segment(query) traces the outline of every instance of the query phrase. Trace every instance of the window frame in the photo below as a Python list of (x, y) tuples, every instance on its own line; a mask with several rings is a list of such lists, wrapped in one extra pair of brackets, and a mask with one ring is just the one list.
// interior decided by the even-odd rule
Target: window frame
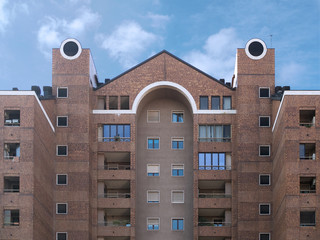
[[(160, 137), (147, 137), (147, 149), (150, 150), (159, 150), (160, 148)], [(157, 140), (159, 141), (159, 145), (158, 143), (159, 147), (157, 148), (149, 148), (149, 140)], [(154, 145), (154, 141), (153, 142), (153, 147)]]
[[(149, 163), (151, 164), (147, 164), (147, 176), (150, 177), (159, 177), (160, 175), (160, 164), (153, 164)], [(152, 174), (156, 174), (156, 172), (148, 172), (148, 167), (151, 166), (158, 166), (159, 168), (158, 175), (149, 175), (149, 173)]]
[[(6, 127), (13, 127), (11, 126), (15, 127), (19, 127), (21, 123), (21, 110), (19, 109), (4, 109), (4, 120), (3, 120), (5, 128)], [(8, 112), (15, 111), (19, 111), (19, 117), (18, 119), (14, 118), (6, 118), (7, 115), (10, 115), (10, 113), (6, 113), (8, 110)], [(14, 124), (13, 120), (18, 120), (18, 122), (15, 122)], [(8, 120), (11, 122), (6, 122)]]
[[(259, 87), (259, 98), (270, 98), (270, 87)], [(262, 97), (261, 94), (261, 89), (268, 89), (268, 97)]]
[[(69, 96), (69, 92), (68, 94), (69, 90), (68, 92), (68, 87), (57, 87), (57, 98), (68, 98)], [(67, 96), (63, 97), (59, 95), (59, 89), (66, 89), (67, 90), (66, 95)]]
[[(171, 149), (174, 150), (184, 150), (184, 137), (171, 137)], [(177, 142), (177, 148), (173, 148), (173, 142)], [(182, 148), (179, 148), (179, 142), (183, 142), (182, 143)], [(179, 139), (180, 141), (177, 140)], [(182, 138), (182, 141), (181, 140)]]
[[(4, 174), (3, 179), (3, 193), (20, 193), (20, 184), (21, 186), (20, 181), (20, 175), (8, 175)], [(11, 188), (6, 188), (6, 181), (10, 181), (11, 183), (14, 181), (9, 179), (12, 178), (10, 179), (14, 178), (18, 178), (18, 186), (19, 188), (16, 188), (12, 187), (17, 185), (11, 185)]]
[[(129, 95), (123, 95), (121, 96), (120, 97), (120, 110), (129, 110), (130, 108), (130, 100)], [(127, 102), (123, 100), (128, 100), (128, 106), (126, 107), (122, 106)]]
[[(204, 96), (199, 96), (199, 110), (208, 110), (209, 108), (209, 96), (202, 95)], [(206, 98), (207, 100), (207, 104), (206, 102), (207, 106), (208, 107), (204, 108), (202, 107), (201, 100), (202, 98)]]
[[(179, 124), (184, 123), (184, 111), (182, 110), (173, 110), (171, 113), (171, 122), (174, 123), (178, 123)], [(182, 114), (182, 121), (174, 121), (173, 116), (175, 114)]]
[[(259, 116), (259, 127), (270, 127), (271, 126), (270, 117), (271, 116)], [(262, 126), (261, 123), (261, 119), (263, 118), (268, 118), (268, 126)]]
[[(171, 176), (174, 177), (184, 177), (184, 169), (184, 164), (173, 163), (172, 165), (171, 163)], [(174, 169), (175, 171), (174, 166), (182, 166), (182, 171), (183, 174), (181, 175), (173, 175), (173, 171)], [(179, 169), (176, 170), (180, 170), (181, 168)]]
[[(171, 231), (184, 231), (185, 226), (184, 222), (184, 218), (180, 217), (172, 217), (171, 220)], [(177, 221), (182, 220), (183, 224), (183, 228), (181, 229), (173, 229), (173, 221), (175, 220), (179, 220)], [(179, 224), (176, 225), (179, 226)]]
[[(271, 204), (269, 203), (259, 203), (259, 215), (262, 216), (266, 216), (271, 215)], [(263, 206), (268, 206), (269, 210), (268, 213), (261, 213), (261, 207)]]
[[(119, 110), (119, 96), (114, 95), (110, 95), (109, 97), (108, 95), (108, 110)], [(110, 107), (113, 102), (113, 101), (110, 100), (110, 98), (115, 98), (116, 100), (116, 108), (112, 107), (111, 109)]]
[[(176, 204), (181, 204), (185, 203), (185, 197), (184, 190), (171, 190), (171, 203)], [(176, 202), (173, 200), (173, 196), (175, 192), (178, 193), (182, 193), (183, 195), (183, 201), (181, 202)]]
[(60, 240), (58, 238), (58, 234), (65, 234), (66, 236), (66, 240), (68, 240), (68, 233), (66, 232), (56, 232), (56, 240)]
[[(270, 157), (271, 155), (271, 145), (259, 145), (259, 157)], [(269, 147), (268, 153), (269, 151), (268, 155), (261, 155), (261, 147)]]
[[(316, 209), (312, 210), (306, 209), (300, 209), (300, 213), (299, 216), (300, 214), (299, 226), (302, 227), (312, 227), (316, 226)], [(310, 212), (314, 213), (314, 222), (313, 226), (311, 223), (301, 223), (301, 213), (307, 213), (305, 212)], [(310, 224), (311, 225), (306, 225), (306, 224)]]
[(270, 233), (266, 233), (262, 232), (263, 233), (259, 233), (259, 240), (261, 240), (261, 235), (264, 234), (268, 234), (269, 238), (268, 240), (271, 240), (271, 234)]
[[(150, 204), (159, 204), (160, 203), (160, 190), (147, 190), (147, 203)], [(149, 193), (158, 193), (158, 199), (159, 199), (156, 203), (156, 201), (149, 201)]]
[[(232, 96), (222, 96), (223, 100), (222, 101), (222, 110), (232, 110)], [(230, 107), (231, 108), (227, 109), (224, 107), (224, 103), (226, 98), (230, 98)]]
[[(56, 214), (59, 215), (67, 215), (68, 213), (68, 203), (56, 203)], [(65, 205), (66, 207), (66, 212), (60, 213), (59, 214), (59, 210), (58, 205)]]
[[(56, 185), (60, 186), (67, 185), (68, 185), (68, 174), (56, 174)], [(66, 176), (66, 183), (64, 184), (59, 184), (59, 176)]]
[[(232, 125), (230, 124), (214, 124), (210, 125), (206, 124), (199, 124), (198, 127), (198, 141), (201, 142), (231, 142), (232, 138)], [(217, 129), (219, 127), (221, 127), (222, 131), (221, 130), (222, 136), (219, 138), (215, 137), (210, 134), (215, 133), (212, 135), (216, 135)], [(201, 129), (202, 129), (205, 128), (205, 136), (201, 136)], [(228, 129), (226, 128), (229, 127), (229, 137), (225, 136), (228, 131), (224, 131)], [(208, 135), (209, 132), (209, 137)]]
[[(120, 124), (111, 124), (107, 123), (109, 124), (103, 124), (102, 127), (102, 142), (131, 142), (131, 124), (122, 123)], [(113, 135), (114, 132), (112, 131), (115, 131), (115, 135)], [(130, 131), (126, 132), (126, 129)], [(128, 133), (128, 135), (125, 134)]]
[[(59, 127), (68, 127), (68, 116), (57, 116), (56, 121), (56, 126)], [(65, 126), (63, 125), (59, 125), (59, 118), (66, 118), (66, 125)]]
[[(160, 229), (160, 218), (158, 217), (147, 217), (147, 231), (159, 231)], [(153, 224), (149, 224), (149, 219), (152, 220), (153, 220), (157, 219), (158, 221), (158, 229), (149, 229), (149, 227), (148, 226)]]
[[(259, 186), (270, 186), (271, 184), (271, 174), (259, 174)], [(267, 184), (262, 184), (261, 181), (261, 176), (268, 176), (269, 178), (269, 183)]]
[[(147, 110), (147, 123), (160, 123), (160, 110)], [(150, 121), (149, 118), (149, 112), (158, 112), (158, 120), (156, 121)]]
[[(198, 170), (230, 170), (232, 169), (228, 166), (227, 165), (227, 155), (231, 153), (228, 152), (198, 152)], [(200, 155), (203, 155), (204, 165), (200, 165)], [(218, 162), (218, 165), (213, 165), (215, 160)], [(207, 160), (207, 156), (209, 156), (210, 154), (210, 159)], [(221, 160), (219, 155), (224, 156)], [(220, 165), (220, 161), (222, 164), (224, 161), (224, 165)], [(210, 165), (206, 164), (210, 162)]]
[[(12, 226), (15, 227), (19, 227), (21, 222), (21, 216), (20, 209), (14, 208), (3, 208), (3, 226), (5, 227), (9, 226), (8, 227)], [(19, 221), (17, 222), (13, 222), (12, 219), (13, 218), (12, 215), (13, 215), (12, 213), (13, 211), (17, 211), (19, 215)], [(10, 211), (10, 223), (8, 224), (6, 224), (5, 219), (6, 213), (5, 213), (6, 211)]]
[[(56, 156), (62, 156), (63, 157), (68, 156), (68, 145), (56, 145)], [(66, 155), (59, 155), (58, 152), (58, 148), (60, 147), (66, 147)]]
[[(221, 96), (214, 95), (216, 96), (211, 96), (211, 110), (220, 110), (221, 108)], [(219, 100), (218, 108), (213, 108), (213, 100), (214, 98)]]

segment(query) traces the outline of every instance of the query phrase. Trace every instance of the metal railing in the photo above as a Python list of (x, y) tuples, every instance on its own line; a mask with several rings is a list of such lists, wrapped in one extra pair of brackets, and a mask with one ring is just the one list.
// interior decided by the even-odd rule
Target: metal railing
[(198, 196), (200, 198), (231, 198), (231, 194), (219, 193), (199, 193)]
[(314, 223), (300, 223), (300, 226), (316, 226), (316, 224)]
[(15, 193), (19, 192), (19, 189), (4, 189), (5, 194), (6, 193), (10, 192), (11, 193)]
[(101, 198), (130, 198), (130, 193), (120, 193), (114, 192), (116, 193), (107, 193), (99, 194), (98, 197)]
[(231, 226), (231, 222), (198, 222), (198, 226), (206, 226), (221, 227), (227, 227)]
[(218, 166), (212, 165), (211, 166), (205, 165), (207, 166), (199, 165), (199, 170), (231, 170), (231, 166), (220, 166), (222, 165)]
[(98, 140), (100, 142), (130, 142), (131, 140), (131, 138), (129, 137), (119, 137), (115, 136), (117, 137), (99, 137)]
[(316, 125), (312, 122), (300, 122), (299, 125), (302, 126), (308, 127), (308, 128), (313, 126)]
[(130, 220), (115, 220), (113, 221), (98, 221), (98, 225), (100, 226), (115, 227), (131, 227)]
[(316, 159), (316, 155), (314, 154), (310, 155), (300, 155), (300, 159), (307, 160), (315, 160)]
[(105, 164), (107, 165), (100, 166), (99, 169), (106, 170), (130, 170), (130, 164), (126, 165), (122, 164), (123, 165), (115, 164)]
[(198, 141), (201, 142), (231, 142), (231, 137), (225, 137), (221, 138), (198, 138)]
[(307, 190), (300, 189), (300, 193), (316, 193), (316, 192), (315, 188), (314, 190), (306, 189)]
[(20, 120), (18, 119), (6, 119), (4, 125), (7, 126), (19, 126), (20, 124)]
[(19, 222), (4, 222), (4, 226), (19, 226)]

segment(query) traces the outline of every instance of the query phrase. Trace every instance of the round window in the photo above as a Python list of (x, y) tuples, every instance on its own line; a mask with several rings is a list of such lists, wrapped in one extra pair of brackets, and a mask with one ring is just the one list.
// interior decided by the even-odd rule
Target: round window
[(82, 51), (81, 45), (80, 45), (79, 41), (78, 41), (74, 39), (67, 39), (61, 43), (60, 52), (63, 57), (69, 60), (71, 60), (75, 59), (80, 56), (80, 55)]
[(248, 57), (254, 60), (258, 60), (263, 58), (266, 54), (267, 53), (267, 49), (266, 45), (262, 40), (258, 39), (251, 39), (251, 40), (247, 42), (245, 50)]

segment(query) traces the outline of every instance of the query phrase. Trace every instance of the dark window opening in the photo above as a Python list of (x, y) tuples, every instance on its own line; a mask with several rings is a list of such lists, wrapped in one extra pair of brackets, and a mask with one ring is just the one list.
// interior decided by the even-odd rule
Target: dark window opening
[(212, 96), (211, 99), (211, 109), (214, 110), (219, 110), (220, 108), (220, 96)]
[(5, 110), (4, 113), (4, 125), (7, 126), (20, 126), (20, 110)]
[(315, 125), (315, 110), (300, 110), (300, 126), (310, 127)]
[(231, 142), (231, 126), (229, 125), (199, 125), (199, 142)]
[(71, 41), (67, 42), (63, 47), (63, 51), (66, 55), (70, 57), (75, 56), (78, 52), (79, 48), (77, 44), (75, 42)]
[(262, 156), (270, 156), (270, 146), (259, 146), (259, 155)]
[(316, 177), (300, 177), (300, 193), (316, 193)]
[(270, 89), (268, 88), (260, 88), (259, 91), (259, 97), (262, 98), (269, 98), (270, 96)]
[(205, 110), (208, 109), (208, 96), (200, 96), (200, 108), (201, 110)]
[(317, 225), (315, 223), (315, 211), (301, 211), (300, 214), (300, 226), (313, 226)]
[(260, 204), (259, 207), (259, 211), (260, 215), (269, 215), (270, 213), (270, 205), (268, 204)]
[(270, 240), (270, 234), (268, 233), (260, 233), (259, 236), (259, 240)]
[(223, 99), (223, 109), (226, 110), (231, 110), (232, 108), (231, 97), (229, 96), (224, 96)]
[(266, 116), (268, 117), (259, 117), (259, 126), (262, 127), (270, 127), (270, 117)]
[(107, 125), (103, 125), (103, 142), (130, 142), (130, 125), (113, 125), (109, 124)]
[(120, 96), (120, 109), (129, 109), (129, 96)]
[(315, 143), (301, 143), (303, 144), (299, 144), (299, 155), (301, 160), (315, 160), (316, 158)]
[(60, 174), (58, 175), (57, 176), (57, 185), (66, 185), (67, 183), (67, 175), (65, 174)]
[(13, 192), (11, 193), (15, 192), (15, 193), (19, 192), (20, 188), (20, 184), (19, 177), (17, 176), (5, 176), (4, 179), (4, 192)]
[(60, 156), (67, 156), (67, 146), (57, 146), (57, 155)]
[(12, 209), (8, 210), (4, 210), (4, 226), (19, 226), (20, 221), (19, 220), (19, 210), (13, 209), (15, 210), (11, 210)]
[(251, 55), (256, 57), (261, 55), (263, 52), (264, 48), (262, 44), (259, 42), (255, 41), (250, 44), (248, 49), (250, 54), (251, 54)]
[(5, 143), (4, 146), (4, 158), (7, 159), (11, 159), (15, 160), (13, 159), (18, 158), (20, 157), (20, 144), (18, 143)]
[(260, 175), (259, 178), (259, 184), (262, 185), (270, 185), (270, 175)]
[(68, 118), (64, 116), (65, 117), (59, 116), (57, 118), (57, 126), (60, 127), (64, 127), (68, 126)]
[(68, 96), (68, 88), (58, 88), (58, 98), (67, 98)]
[(118, 96), (109, 96), (109, 110), (117, 110), (118, 108)]
[(57, 233), (57, 240), (67, 240), (67, 233)]
[(65, 203), (61, 203), (59, 204), (58, 202), (57, 207), (57, 214), (67, 214), (67, 204)]

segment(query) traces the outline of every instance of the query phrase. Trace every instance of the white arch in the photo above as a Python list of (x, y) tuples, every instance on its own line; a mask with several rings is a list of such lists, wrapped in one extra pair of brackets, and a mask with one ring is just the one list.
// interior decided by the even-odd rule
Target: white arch
[(134, 101), (132, 106), (132, 110), (135, 114), (142, 99), (150, 92), (156, 89), (161, 88), (165, 86), (166, 87), (172, 88), (179, 91), (182, 94), (186, 97), (190, 104), (192, 108), (193, 113), (196, 113), (197, 111), (196, 103), (195, 102), (192, 96), (187, 89), (186, 89), (182, 86), (176, 83), (168, 81), (158, 81), (147, 86), (139, 92)]

